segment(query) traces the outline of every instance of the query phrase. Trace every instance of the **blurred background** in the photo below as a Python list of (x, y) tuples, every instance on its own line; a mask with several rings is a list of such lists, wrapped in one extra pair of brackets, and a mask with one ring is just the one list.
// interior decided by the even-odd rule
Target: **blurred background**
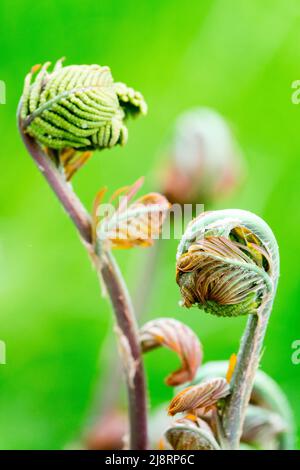
[[(261, 368), (276, 379), (288, 396), (300, 426), (300, 365), (292, 365), (292, 342), (300, 337), (299, 294), (299, 232), (300, 108), (291, 102), (292, 82), (300, 78), (300, 13), (298, 0), (277, 0), (242, 2), (235, 0), (219, 0), (182, 2), (178, 0), (121, 1), (69, 0), (34, 2), (22, 0), (2, 0), (0, 7), (1, 28), (0, 37), (0, 79), (5, 81), (7, 89), (6, 104), (0, 106), (1, 158), (0, 201), (0, 340), (5, 341), (7, 350), (7, 365), (0, 365), (0, 449), (60, 449), (77, 440), (86, 422), (99, 376), (107, 378), (104, 373), (108, 361), (99, 360), (102, 343), (111, 326), (111, 313), (106, 301), (101, 297), (97, 279), (75, 230), (25, 151), (16, 129), (15, 114), (25, 75), (33, 65), (66, 56), (68, 64), (96, 63), (111, 66), (114, 78), (142, 91), (149, 105), (148, 117), (129, 122), (129, 141), (127, 146), (96, 154), (74, 179), (74, 185), (89, 208), (96, 191), (105, 184), (112, 192), (121, 186), (132, 183), (141, 175), (147, 176), (143, 191), (160, 189), (154, 174), (178, 115), (190, 107), (205, 106), (214, 108), (228, 120), (246, 159), (247, 175), (239, 191), (209, 207), (221, 208), (234, 207), (254, 211), (268, 222), (276, 234), (281, 252), (281, 277), (277, 296), (266, 339)], [(152, 280), (154, 291), (144, 307), (145, 319), (161, 316), (172, 316), (185, 322), (196, 331), (204, 345), (205, 360), (227, 359), (236, 350), (246, 319), (221, 319), (212, 317), (196, 309), (184, 310), (178, 306), (179, 292), (174, 276), (177, 240), (161, 241), (158, 270)], [(171, 352), (159, 350), (145, 356), (148, 378), (151, 409), (172, 397), (172, 391), (163, 382), (164, 377), (176, 367), (178, 359)], [(115, 253), (133, 294), (149, 255), (145, 248)], [(99, 390), (104, 390), (107, 383), (102, 382)], [(116, 355), (113, 347), (108, 355)]]

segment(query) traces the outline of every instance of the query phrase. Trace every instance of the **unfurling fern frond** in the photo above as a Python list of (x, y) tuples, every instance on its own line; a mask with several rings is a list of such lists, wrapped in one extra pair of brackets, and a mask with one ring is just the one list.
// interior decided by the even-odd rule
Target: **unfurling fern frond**
[[(195, 304), (206, 311), (219, 316), (239, 316), (245, 314), (256, 314), (265, 301), (269, 300), (276, 286), (278, 274), (278, 259), (276, 242), (269, 228), (257, 217), (245, 211), (230, 210), (216, 212), (204, 213), (191, 222), (179, 246), (177, 257), (177, 282), (180, 288), (183, 300), (183, 305), (190, 307)], [(265, 232), (259, 233), (253, 225), (258, 220), (269, 235), (273, 245), (263, 238)]]
[(20, 115), (24, 131), (34, 138), (41, 144), (51, 149), (62, 149), (71, 148), (79, 150), (93, 150), (113, 147), (118, 144), (123, 145), (127, 142), (127, 130), (124, 120), (129, 115), (146, 114), (147, 107), (142, 95), (123, 84), (114, 82), (109, 68), (96, 65), (74, 65), (63, 67), (62, 61), (58, 61), (51, 72), (48, 71), (51, 62), (46, 63), (41, 67), (34, 67), (26, 77), (21, 104)]
[[(94, 242), (100, 244), (104, 243), (109, 244), (111, 248), (130, 248), (136, 246), (151, 246), (158, 237), (170, 206), (165, 197), (158, 193), (150, 193), (131, 203), (132, 199), (143, 183), (143, 178), (139, 178), (132, 186), (121, 188), (111, 197), (111, 203), (119, 196), (119, 204), (116, 205), (116, 209), (111, 212), (105, 206), (101, 207), (102, 199), (105, 192), (105, 188), (100, 190), (94, 202), (93, 215), (93, 236)], [(105, 212), (101, 214), (101, 209)]]
[(142, 351), (147, 352), (160, 346), (164, 346), (172, 350), (177, 353), (181, 360), (181, 367), (166, 378), (167, 385), (172, 386), (178, 386), (190, 380), (190, 377), (194, 377), (202, 361), (202, 347), (198, 338), (190, 328), (181, 322), (172, 318), (160, 318), (148, 322), (140, 329), (140, 339)]

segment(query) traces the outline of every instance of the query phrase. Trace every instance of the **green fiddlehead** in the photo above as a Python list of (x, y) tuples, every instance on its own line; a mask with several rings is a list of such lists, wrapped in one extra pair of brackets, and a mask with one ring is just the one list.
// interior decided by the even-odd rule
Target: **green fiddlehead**
[(118, 144), (123, 145), (127, 142), (128, 131), (124, 121), (128, 115), (146, 114), (147, 107), (142, 95), (122, 83), (114, 83), (109, 67), (102, 67), (98, 65), (73, 65), (64, 67), (61, 60), (55, 64), (53, 70), (49, 72), (50, 62), (46, 62), (40, 69), (35, 66), (26, 77), (21, 104), (20, 115), (24, 130), (41, 144), (49, 148), (61, 150), (67, 148), (82, 150), (93, 150), (113, 147)]

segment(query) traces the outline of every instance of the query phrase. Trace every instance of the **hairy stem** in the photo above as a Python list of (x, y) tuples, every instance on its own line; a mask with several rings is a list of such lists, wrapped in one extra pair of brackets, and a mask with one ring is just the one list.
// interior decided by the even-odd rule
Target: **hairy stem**
[[(143, 449), (147, 448), (147, 424), (146, 389), (144, 371), (138, 333), (132, 306), (126, 286), (120, 274), (119, 269), (114, 259), (108, 252), (102, 261), (101, 274), (109, 294), (116, 315), (120, 338), (119, 339), (125, 372), (126, 377), (129, 405), (129, 414), (131, 426), (130, 431), (130, 445), (131, 449)], [(125, 348), (128, 343), (129, 349)], [(122, 341), (125, 340), (125, 345)]]
[(147, 449), (147, 422), (146, 391), (142, 357), (134, 314), (127, 289), (116, 263), (111, 254), (105, 253), (100, 257), (91, 243), (92, 235), (90, 216), (79, 199), (74, 193), (71, 186), (66, 181), (49, 156), (45, 154), (35, 140), (24, 132), (22, 124), (19, 118), (19, 129), (24, 143), (28, 151), (60, 201), (77, 228), (82, 239), (93, 261), (98, 273), (103, 279), (113, 307), (118, 327), (119, 338), (121, 342), (125, 340), (128, 347), (128, 355), (121, 354), (121, 358), (126, 377), (127, 389), (129, 401), (130, 443), (130, 448), (136, 450)]
[(66, 182), (62, 175), (49, 156), (44, 153), (36, 141), (26, 134), (19, 125), (19, 129), (24, 143), (28, 151), (36, 163), (39, 169), (44, 176), (62, 204), (67, 213), (73, 221), (77, 228), (83, 240), (88, 243), (91, 243), (91, 225), (90, 216), (72, 189), (69, 183)]
[(273, 299), (269, 299), (265, 304), (258, 314), (249, 316), (245, 332), (241, 341), (236, 368), (232, 379), (231, 386), (232, 391), (227, 402), (225, 407), (223, 423), (226, 437), (227, 437), (229, 448), (236, 450), (238, 449), (246, 412), (252, 390), (256, 372), (259, 364), (263, 343), (272, 307)]
[[(122, 378), (120, 375), (121, 368), (116, 356), (109, 355), (107, 368), (104, 379), (106, 386), (102, 393), (102, 387), (103, 377), (95, 387), (95, 394), (87, 422), (87, 432), (93, 432), (93, 426), (98, 424), (103, 416), (117, 408), (120, 396), (120, 385)], [(156, 272), (158, 257), (161, 250), (161, 245), (160, 240), (157, 240), (154, 246), (147, 250), (145, 265), (142, 270), (140, 279), (138, 280), (136, 288), (132, 295), (132, 301), (136, 319), (139, 319), (147, 314), (145, 305), (149, 305), (149, 299), (153, 293), (153, 281)], [(113, 338), (110, 330), (109, 330), (104, 341), (100, 355), (100, 360), (103, 356), (103, 359), (107, 358), (113, 346)], [(115, 373), (111, 374), (112, 369)]]

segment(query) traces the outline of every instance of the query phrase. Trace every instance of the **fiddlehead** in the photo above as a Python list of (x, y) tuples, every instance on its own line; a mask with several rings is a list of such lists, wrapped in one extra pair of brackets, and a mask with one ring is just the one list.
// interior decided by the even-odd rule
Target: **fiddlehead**
[[(146, 106), (141, 95), (124, 86), (121, 93), (119, 84), (114, 84), (108, 68), (95, 65), (62, 67), (62, 61), (58, 61), (52, 72), (48, 73), (49, 62), (45, 64), (32, 82), (33, 75), (38, 71), (39, 67), (34, 67), (31, 73), (26, 77), (24, 90), (18, 109), (18, 127), (25, 146), (76, 226), (99, 274), (105, 283), (114, 311), (120, 334), (126, 343), (135, 370), (126, 377), (129, 402), (130, 437), (130, 447), (136, 449), (145, 449), (147, 445), (147, 426), (146, 389), (138, 335), (133, 311), (127, 289), (117, 265), (109, 251), (100, 257), (95, 246), (93, 221), (68, 181), (74, 173), (87, 159), (88, 155), (84, 154), (76, 160), (76, 150), (101, 149), (126, 142), (127, 132), (123, 121), (127, 115), (146, 111)], [(126, 374), (126, 358), (122, 358)]]
[(221, 450), (209, 426), (202, 420), (198, 418), (191, 420), (187, 417), (177, 421), (173, 426), (166, 430), (165, 437), (174, 450)]
[(141, 94), (121, 83), (114, 82), (109, 68), (96, 65), (74, 65), (63, 67), (62, 61), (58, 61), (52, 72), (48, 71), (51, 62), (44, 63), (36, 75), (37, 67), (33, 68), (26, 78), (23, 93), (20, 114), (24, 130), (41, 144), (52, 149), (60, 149), (70, 148), (82, 150), (93, 150), (113, 147), (118, 144), (122, 145), (127, 142), (127, 130), (124, 120), (128, 115), (145, 114), (147, 109), (146, 104)]
[(231, 383), (231, 393), (225, 408), (223, 420), (226, 435), (232, 448), (238, 447), (245, 414), (261, 352), (264, 337), (276, 290), (279, 273), (279, 255), (277, 243), (272, 231), (264, 221), (250, 212), (239, 210), (221, 210), (203, 214), (190, 223), (179, 245), (177, 255), (177, 282), (180, 288), (184, 305), (188, 307), (196, 305), (208, 312), (220, 316), (233, 316), (250, 314), (244, 336), (240, 346), (237, 365)]
[(172, 137), (167, 147), (164, 151), (168, 156), (168, 161), (161, 177), (162, 190), (170, 202), (183, 204), (203, 202), (206, 207), (214, 201), (221, 200), (239, 186), (243, 179), (245, 163), (241, 152), (228, 123), (219, 113), (212, 109), (204, 107), (188, 109), (178, 116), (175, 123)]
[(164, 346), (172, 350), (177, 353), (181, 360), (181, 367), (167, 377), (165, 381), (168, 386), (177, 386), (193, 379), (199, 366), (201, 364), (203, 355), (201, 343), (193, 331), (186, 325), (172, 318), (160, 318), (148, 322), (140, 329), (140, 340), (143, 353), (144, 352), (150, 351), (160, 346)]

